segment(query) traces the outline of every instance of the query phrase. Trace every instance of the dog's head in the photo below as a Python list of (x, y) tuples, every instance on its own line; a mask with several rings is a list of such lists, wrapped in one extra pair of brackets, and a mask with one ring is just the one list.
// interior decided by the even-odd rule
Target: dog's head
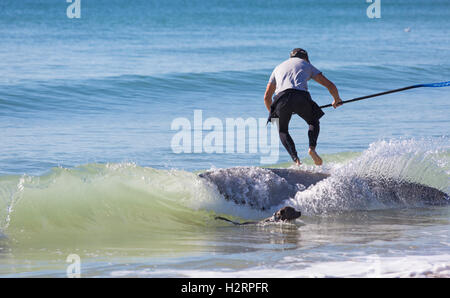
[(293, 220), (300, 217), (302, 212), (298, 211), (292, 207), (286, 206), (276, 212), (275, 212), (273, 216), (275, 221), (282, 221)]

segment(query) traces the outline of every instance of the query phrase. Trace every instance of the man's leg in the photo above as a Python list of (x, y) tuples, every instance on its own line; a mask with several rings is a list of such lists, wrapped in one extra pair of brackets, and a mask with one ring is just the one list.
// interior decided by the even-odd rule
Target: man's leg
[(305, 97), (300, 97), (294, 101), (294, 110), (300, 117), (306, 121), (309, 126), (308, 131), (309, 144), (309, 148), (308, 152), (316, 165), (322, 165), (323, 161), (322, 160), (315, 150), (320, 130), (320, 125), (319, 121), (315, 116), (313, 109), (312, 100), (307, 98), (305, 94)]
[(289, 122), (292, 116), (292, 112), (288, 105), (282, 105), (281, 109), (278, 109), (277, 113), (279, 117), (279, 133), (280, 139), (283, 145), (286, 149), (290, 155), (294, 162), (300, 165), (300, 161), (297, 155), (297, 150), (296, 152), (295, 144), (288, 131)]
[(319, 120), (315, 120), (313, 121), (309, 121), (308, 123), (309, 127), (308, 131), (309, 145), (309, 150), (308, 152), (314, 161), (315, 165), (322, 165), (323, 162), (321, 158), (317, 153), (315, 149), (317, 145), (317, 141), (320, 131), (320, 124)]

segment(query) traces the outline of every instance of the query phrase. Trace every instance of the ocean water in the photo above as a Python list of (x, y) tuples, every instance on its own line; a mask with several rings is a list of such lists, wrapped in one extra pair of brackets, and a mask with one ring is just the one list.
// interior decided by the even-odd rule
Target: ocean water
[[(414, 197), (414, 189), (407, 189), (400, 195), (381, 195), (365, 181), (405, 181), (450, 193), (449, 88), (421, 88), (349, 104), (335, 110), (328, 108), (322, 120), (318, 149), (326, 164), (316, 168), (307, 154), (307, 126), (299, 119), (292, 119), (290, 129), (306, 171), (324, 173), (330, 177), (279, 201), (262, 211), (227, 201), (216, 185), (198, 176), (202, 172), (238, 167), (243, 176), (224, 177), (233, 189), (245, 189), (249, 183), (264, 198), (269, 182), (260, 162), (261, 152), (227, 153), (175, 153), (171, 145), (173, 120), (182, 117), (194, 122), (194, 110), (201, 110), (204, 118), (266, 118), (263, 96), (270, 73), (296, 47), (307, 48), (312, 63), (337, 85), (343, 100), (411, 85), (450, 80), (450, 3), (445, 0), (381, 0), (381, 19), (368, 19), (366, 0), (255, 1), (178, 0), (168, 1), (81, 0), (81, 18), (68, 19), (65, 11), (70, 4), (63, 0), (1, 0), (0, 5), (0, 277), (65, 277), (68, 254), (79, 255), (82, 277), (319, 277), (328, 276), (384, 277), (450, 276), (450, 207), (427, 204), (424, 197)], [(304, 215), (294, 223), (237, 227), (214, 219), (218, 215), (239, 221), (264, 219), (285, 204), (300, 209)], [(309, 86), (313, 99), (321, 105), (332, 102), (327, 90), (312, 81)], [(280, 158), (268, 167), (291, 168), (290, 158), (280, 144)]]

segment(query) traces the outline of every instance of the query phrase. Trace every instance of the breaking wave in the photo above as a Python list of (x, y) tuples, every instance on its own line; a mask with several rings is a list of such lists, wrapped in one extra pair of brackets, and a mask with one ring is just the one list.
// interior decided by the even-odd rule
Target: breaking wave
[[(291, 205), (307, 215), (319, 215), (336, 212), (404, 207), (417, 207), (430, 203), (434, 205), (447, 202), (449, 189), (449, 147), (446, 138), (430, 140), (401, 140), (381, 141), (370, 145), (368, 149), (358, 156), (342, 162), (342, 154), (324, 156), (328, 165), (324, 167), (302, 166), (300, 170), (291, 168), (277, 170), (252, 167), (242, 167), (230, 169), (212, 169), (200, 174), (177, 170), (163, 170), (141, 167), (131, 163), (115, 164), (90, 164), (71, 169), (57, 168), (43, 176), (4, 176), (0, 178), (0, 229), (11, 241), (66, 241), (102, 241), (106, 239), (129, 237), (143, 237), (160, 239), (174, 231), (180, 233), (222, 225), (214, 220), (216, 213), (233, 217), (261, 219), (269, 215), (280, 206)], [(306, 174), (310, 181), (296, 182), (296, 176), (288, 176), (297, 171)], [(210, 177), (218, 177), (222, 184)]]
[(425, 205), (446, 204), (448, 200), (448, 194), (450, 189), (449, 178), (450, 169), (449, 162), (449, 147), (445, 138), (429, 140), (400, 140), (382, 141), (371, 144), (367, 150), (360, 156), (344, 164), (336, 164), (329, 169), (330, 177), (322, 181), (302, 192), (297, 192), (294, 198), (289, 200), (289, 204), (300, 209), (305, 213), (318, 214), (356, 210), (369, 210), (402, 207), (421, 207)]

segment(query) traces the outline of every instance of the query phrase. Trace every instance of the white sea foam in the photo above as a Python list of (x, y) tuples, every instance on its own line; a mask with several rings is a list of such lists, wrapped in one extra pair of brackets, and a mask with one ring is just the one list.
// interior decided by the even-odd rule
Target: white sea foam
[(449, 166), (448, 146), (444, 139), (422, 140), (409, 139), (402, 140), (381, 141), (373, 144), (360, 156), (347, 163), (334, 165), (330, 170), (331, 176), (304, 191), (297, 192), (295, 198), (291, 198), (288, 204), (299, 209), (308, 214), (318, 214), (354, 210), (369, 210), (389, 208), (401, 206), (422, 206), (423, 195), (419, 195), (417, 191), (407, 191), (410, 186), (396, 185), (396, 181), (416, 183), (429, 186), (448, 192), (450, 185), (446, 172)]
[(115, 277), (137, 276), (144, 277), (159, 277), (164, 276), (198, 278), (246, 278), (250, 276), (256, 278), (274, 278), (329, 277), (387, 277), (391, 278), (396, 277), (406, 278), (411, 277), (450, 277), (450, 254), (443, 254), (442, 255), (432, 256), (421, 255), (400, 257), (380, 257), (376, 255), (371, 255), (355, 257), (350, 260), (340, 261), (307, 262), (303, 262), (301, 258), (296, 258), (288, 257), (285, 261), (290, 262), (289, 266), (283, 265), (283, 261), (278, 264), (267, 265), (249, 269), (239, 270), (226, 269), (220, 270), (176, 270), (164, 269), (118, 270), (110, 272), (110, 276)]

